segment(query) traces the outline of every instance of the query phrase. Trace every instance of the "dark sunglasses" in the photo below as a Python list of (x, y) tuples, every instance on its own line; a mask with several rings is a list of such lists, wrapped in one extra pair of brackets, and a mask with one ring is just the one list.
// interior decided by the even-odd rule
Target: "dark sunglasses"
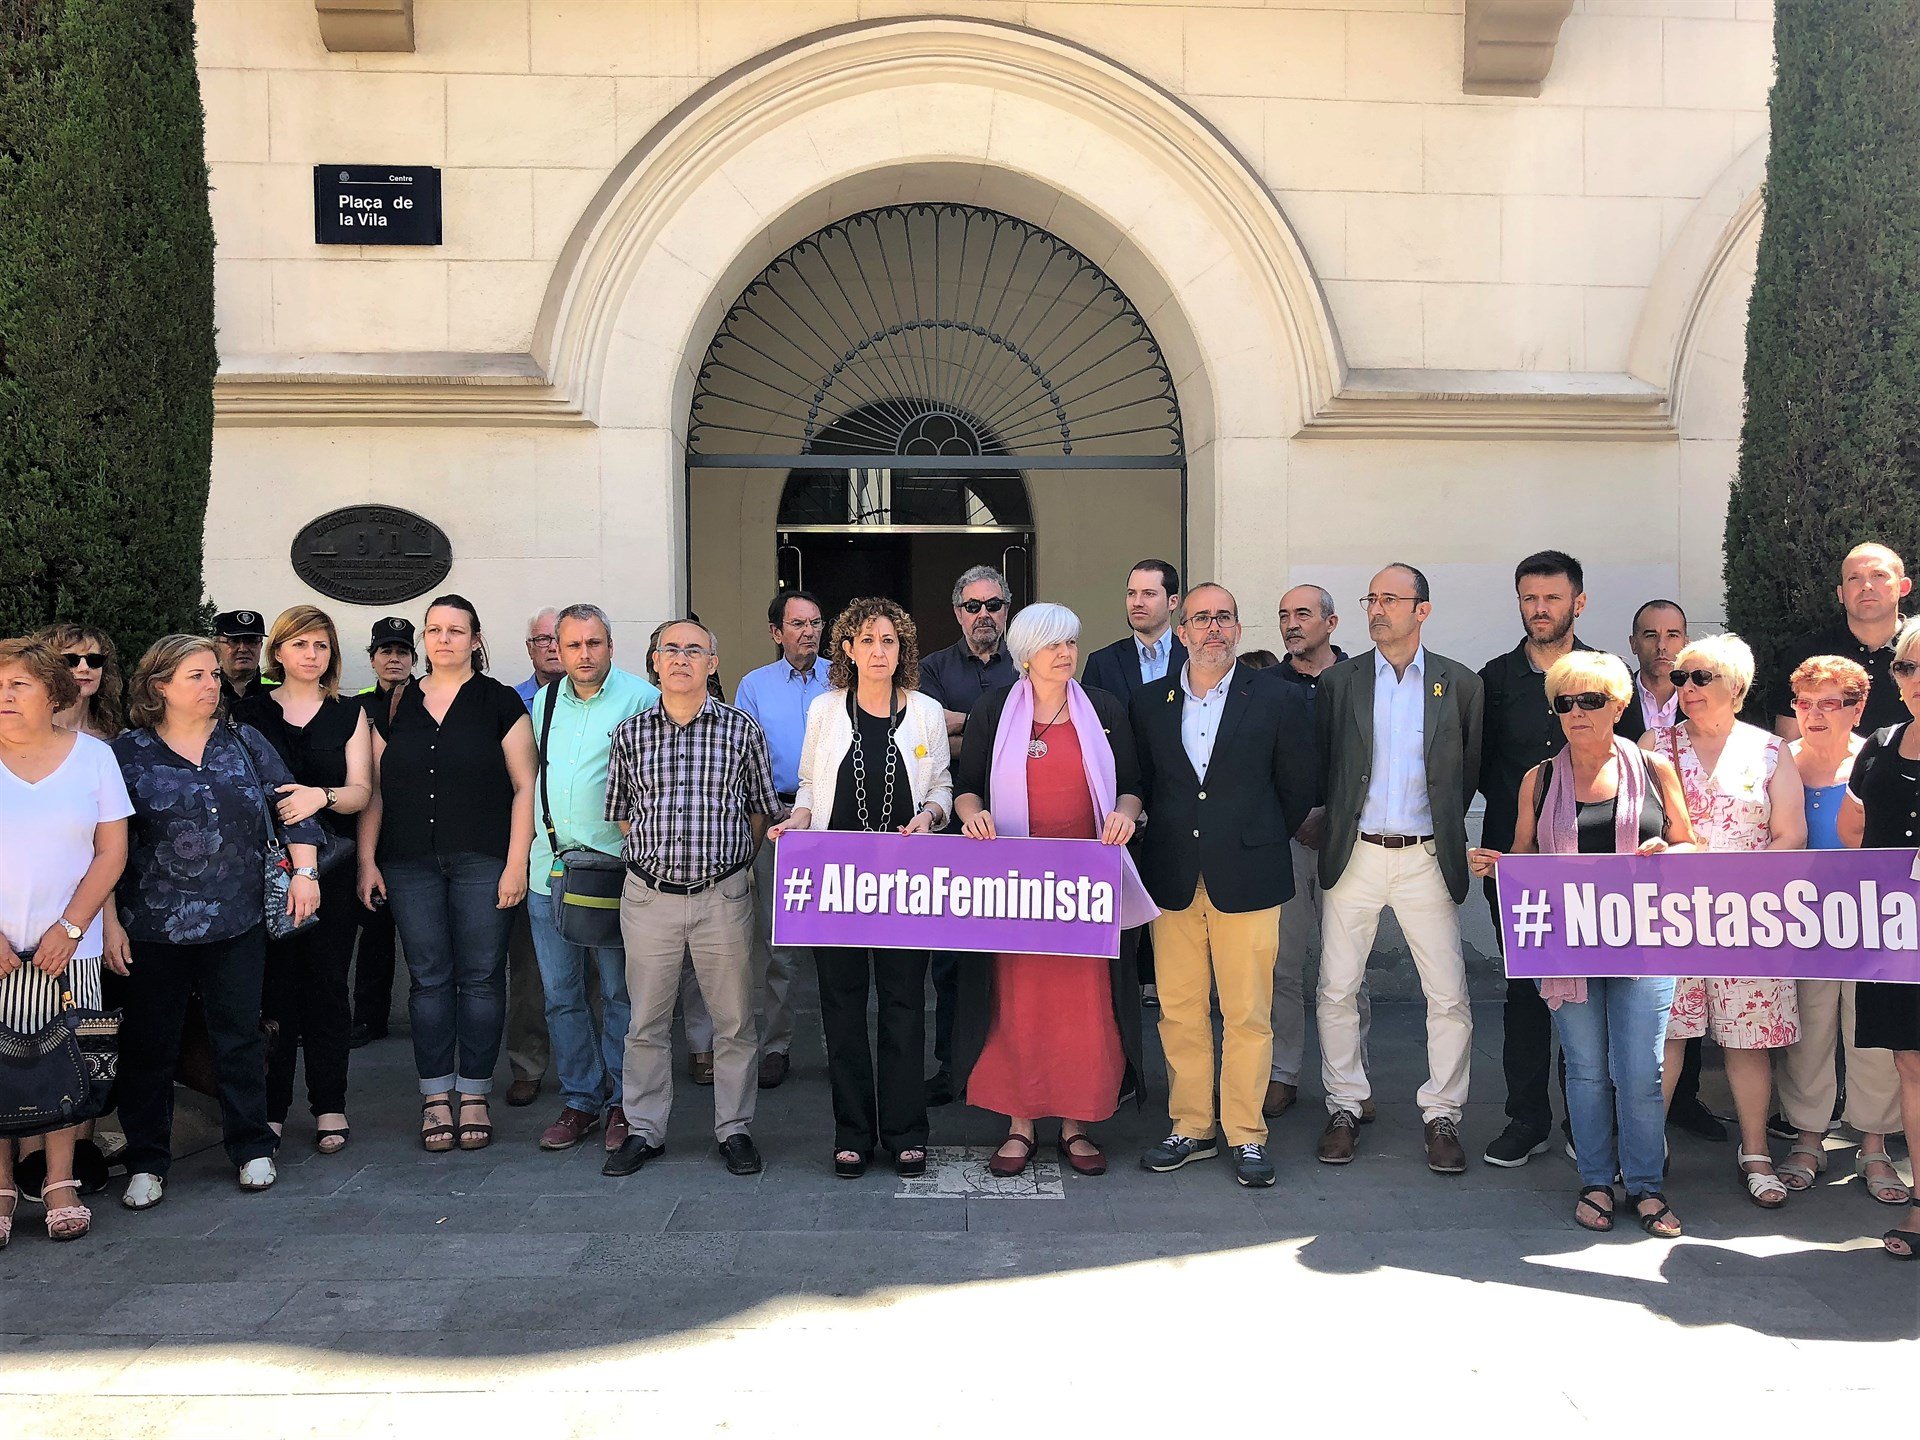
[(1576, 706), (1584, 711), (1598, 711), (1607, 707), (1611, 702), (1610, 697), (1602, 693), (1594, 692), (1585, 692), (1575, 695), (1562, 694), (1553, 699), (1553, 707), (1556, 713), (1563, 715), (1570, 713)]
[(107, 657), (98, 653), (64, 653), (63, 656), (69, 668), (76, 669), (84, 667), (91, 669), (103, 669)]
[(1920, 662), (1909, 660), (1899, 660), (1891, 663), (1889, 667), (1891, 674), (1900, 679), (1904, 680), (1914, 675), (1916, 671), (1920, 671)]
[(997, 614), (1006, 608), (1007, 602), (1000, 598), (996, 597), (984, 600), (975, 599), (963, 601), (959, 607), (972, 616), (984, 611), (991, 614)]
[(1703, 688), (1711, 686), (1718, 677), (1717, 672), (1707, 669), (1695, 669), (1689, 670), (1673, 669), (1671, 673), (1671, 680), (1676, 687), (1690, 684)]

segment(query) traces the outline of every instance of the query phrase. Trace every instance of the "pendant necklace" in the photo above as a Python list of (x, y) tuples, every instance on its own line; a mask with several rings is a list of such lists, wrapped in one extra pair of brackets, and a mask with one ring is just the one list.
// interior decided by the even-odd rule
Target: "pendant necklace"
[(1053, 718), (1041, 725), (1038, 733), (1029, 742), (1027, 749), (1029, 758), (1036, 759), (1045, 757), (1049, 752), (1049, 748), (1044, 738), (1045, 732), (1059, 722), (1067, 707), (1067, 701), (1063, 700), (1062, 704), (1056, 712)]

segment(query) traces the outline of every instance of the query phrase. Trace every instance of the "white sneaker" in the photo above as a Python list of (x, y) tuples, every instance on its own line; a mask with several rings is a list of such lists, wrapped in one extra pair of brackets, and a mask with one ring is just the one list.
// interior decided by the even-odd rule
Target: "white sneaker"
[(122, 1205), (133, 1210), (144, 1210), (160, 1203), (164, 1193), (164, 1180), (156, 1174), (141, 1172), (132, 1175), (122, 1198)]
[(276, 1182), (277, 1172), (272, 1158), (262, 1157), (250, 1161), (240, 1168), (238, 1178), (240, 1189), (251, 1191), (264, 1191)]

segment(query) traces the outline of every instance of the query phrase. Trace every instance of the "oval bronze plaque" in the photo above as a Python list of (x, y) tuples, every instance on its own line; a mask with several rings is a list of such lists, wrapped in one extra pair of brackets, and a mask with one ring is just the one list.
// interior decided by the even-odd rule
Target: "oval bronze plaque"
[(418, 597), (437, 587), (450, 572), (451, 541), (439, 527), (418, 514), (392, 507), (364, 504), (336, 510), (307, 523), (294, 538), (291, 555), (294, 571), (303, 582), (331, 598), (361, 605), (386, 605)]

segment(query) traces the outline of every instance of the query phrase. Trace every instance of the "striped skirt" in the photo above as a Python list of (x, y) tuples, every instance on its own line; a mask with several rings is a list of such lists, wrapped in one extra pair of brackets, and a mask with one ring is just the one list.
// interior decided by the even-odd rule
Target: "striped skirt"
[(30, 963), (23, 962), (19, 968), (0, 980), (0, 1024), (22, 1035), (33, 1035), (53, 1021), (62, 1010), (62, 992), (70, 988), (75, 1005), (81, 1009), (102, 1010), (101, 956), (74, 958), (60, 977), (48, 977)]

